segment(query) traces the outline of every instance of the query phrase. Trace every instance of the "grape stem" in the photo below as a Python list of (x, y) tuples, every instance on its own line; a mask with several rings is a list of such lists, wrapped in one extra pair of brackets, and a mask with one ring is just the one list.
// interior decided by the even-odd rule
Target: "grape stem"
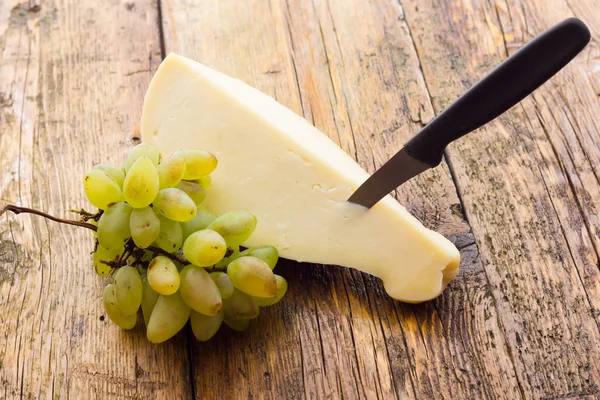
[(9, 204), (4, 206), (0, 208), (0, 216), (2, 216), (5, 212), (9, 211), (17, 215), (22, 213), (26, 213), (38, 215), (50, 220), (61, 223), (71, 225), (83, 227), (97, 232), (97, 227), (89, 223), (85, 222), (66, 219), (56, 217), (38, 210), (32, 209), (27, 207), (23, 207)]
[(68, 210), (71, 212), (79, 214), (81, 216), (81, 220), (84, 222), (91, 220), (98, 222), (103, 213), (103, 210), (100, 210), (95, 214), (90, 213), (83, 209), (79, 209), (81, 210)]
[[(97, 227), (94, 225), (86, 222), (60, 218), (41, 211), (26, 207), (17, 206), (17, 205), (8, 204), (0, 207), (0, 217), (8, 211), (9, 211), (17, 215), (26, 213), (40, 216), (58, 223), (82, 227), (89, 229), (93, 231), (97, 231)], [(183, 257), (169, 253), (158, 247), (152, 246), (148, 246), (145, 250), (156, 254), (160, 254), (165, 256), (184, 265), (189, 264), (189, 261)], [(79, 211), (73, 211), (78, 213), (88, 220), (91, 219), (97, 220), (102, 213), (92, 214), (83, 210)], [(114, 268), (120, 266), (113, 265), (117, 263), (105, 263)], [(136, 247), (134, 244), (132, 247)], [(125, 260), (127, 257), (123, 257)]]

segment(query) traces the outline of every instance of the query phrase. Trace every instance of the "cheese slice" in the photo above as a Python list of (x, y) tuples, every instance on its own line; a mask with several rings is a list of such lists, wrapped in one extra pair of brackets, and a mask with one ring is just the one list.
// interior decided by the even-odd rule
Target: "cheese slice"
[(258, 218), (258, 227), (246, 246), (271, 244), (277, 247), (282, 257), (299, 261), (351, 267), (381, 278), (388, 294), (395, 299), (408, 302), (420, 302), (435, 298), (457, 274), (460, 256), (455, 246), (440, 234), (427, 229), (392, 197), (388, 196), (370, 209), (346, 202), (348, 198), (369, 175), (334, 142), (307, 121), (270, 97), (242, 82), (182, 56), (171, 54), (165, 58), (151, 81), (144, 103), (141, 127), (143, 141), (155, 145), (164, 157), (179, 149), (188, 148), (204, 149), (215, 154), (219, 162), (217, 170), (212, 174), (212, 183), (205, 205), (218, 214), (236, 210), (248, 210)]

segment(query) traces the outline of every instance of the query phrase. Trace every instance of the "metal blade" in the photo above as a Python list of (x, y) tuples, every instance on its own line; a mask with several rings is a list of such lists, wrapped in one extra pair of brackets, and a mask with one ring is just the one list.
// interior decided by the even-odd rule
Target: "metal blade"
[(380, 168), (357, 189), (347, 201), (370, 208), (389, 193), (408, 180), (432, 167), (410, 156), (406, 148), (403, 148)]

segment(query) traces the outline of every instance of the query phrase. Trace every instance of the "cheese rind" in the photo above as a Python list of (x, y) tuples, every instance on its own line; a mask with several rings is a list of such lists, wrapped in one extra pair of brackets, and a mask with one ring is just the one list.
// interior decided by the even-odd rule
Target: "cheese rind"
[(265, 94), (237, 80), (184, 57), (171, 53), (163, 61), (152, 80), (145, 99), (141, 127), (143, 141), (153, 144), (166, 156), (179, 149), (194, 148), (213, 152), (219, 161), (205, 204), (218, 214), (238, 210), (246, 210), (256, 215), (258, 223), (255, 233), (244, 245), (251, 246), (271, 244), (277, 247), (282, 257), (307, 262), (346, 266), (372, 274), (382, 279), (385, 289), (392, 298), (408, 302), (421, 302), (437, 297), (458, 272), (460, 256), (455, 246), (441, 235), (426, 228), (392, 197), (388, 195), (369, 210), (345, 201), (369, 175), (334, 142), (304, 119)]

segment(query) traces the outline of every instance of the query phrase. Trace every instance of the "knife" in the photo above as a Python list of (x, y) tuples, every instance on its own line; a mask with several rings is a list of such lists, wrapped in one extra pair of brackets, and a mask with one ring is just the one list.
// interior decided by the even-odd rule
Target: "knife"
[(590, 42), (590, 31), (582, 21), (576, 18), (568, 18), (539, 35), (529, 42), (508, 58), (437, 116), (418, 133), (406, 143), (402, 149), (389, 160), (361, 185), (347, 201), (370, 208), (397, 187), (419, 174), (440, 164), (447, 145), (494, 119), (509, 109), (535, 90), (570, 62)]

